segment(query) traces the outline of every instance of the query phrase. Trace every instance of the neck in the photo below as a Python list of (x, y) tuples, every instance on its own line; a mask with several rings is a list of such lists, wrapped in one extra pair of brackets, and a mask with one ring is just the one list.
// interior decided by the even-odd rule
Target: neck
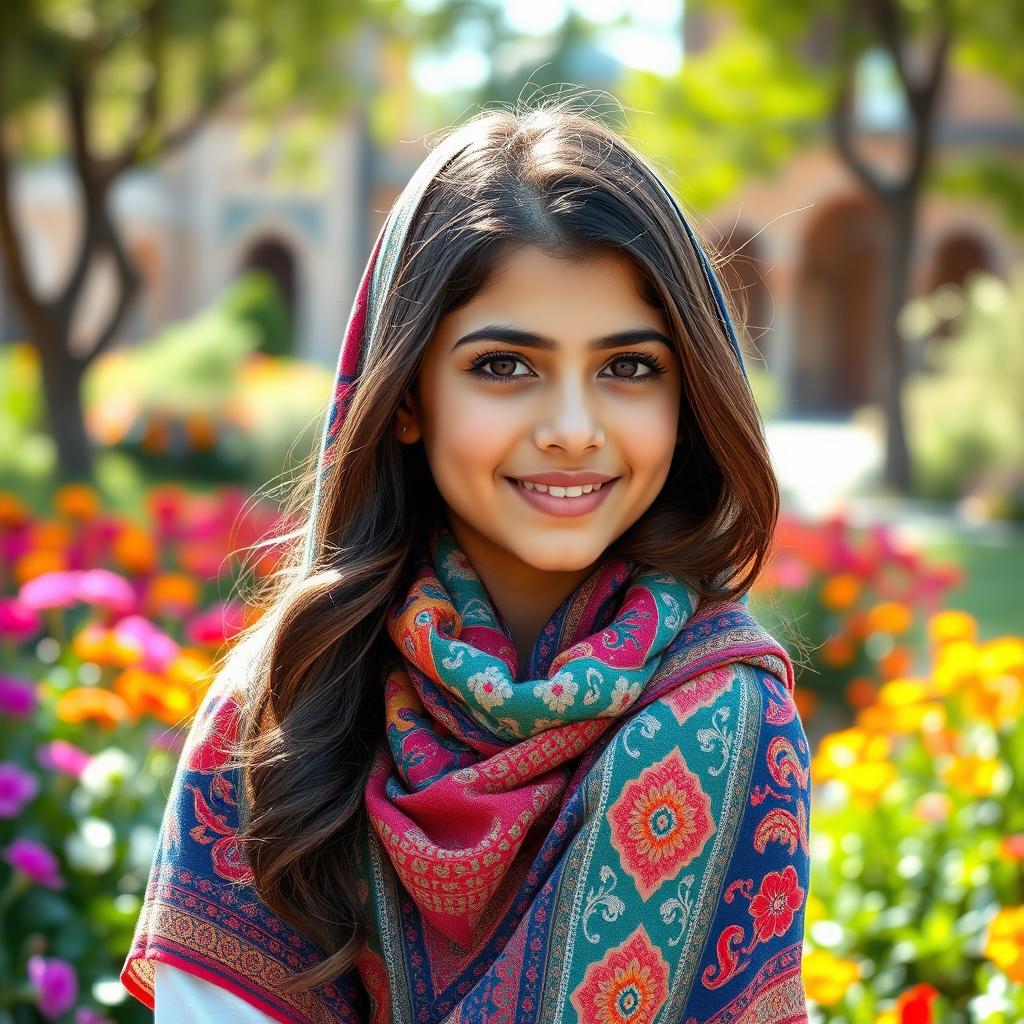
[(525, 671), (539, 633), (570, 593), (593, 572), (594, 565), (571, 571), (553, 571), (539, 569), (524, 562), (506, 550), (493, 544), (453, 516), (449, 516), (449, 527), (480, 578), (494, 605), (507, 625), (517, 652), (518, 676)]

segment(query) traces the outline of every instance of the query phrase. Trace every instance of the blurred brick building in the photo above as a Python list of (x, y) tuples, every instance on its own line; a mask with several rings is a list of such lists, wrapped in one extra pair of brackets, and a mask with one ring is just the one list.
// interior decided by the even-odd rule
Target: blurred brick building
[[(146, 285), (123, 338), (129, 342), (149, 336), (163, 324), (193, 314), (247, 267), (262, 266), (276, 278), (292, 313), (299, 355), (333, 364), (360, 272), (386, 211), (424, 154), (421, 126), (412, 127), (386, 152), (373, 146), (365, 112), (358, 108), (342, 118), (321, 149), (317, 185), (280, 188), (271, 180), (271, 154), (250, 155), (243, 143), (245, 120), (241, 111), (229, 109), (208, 125), (187, 148), (159, 167), (124, 179), (116, 195), (116, 206)], [(804, 150), (773, 180), (749, 179), (733, 197), (703, 218), (706, 236), (725, 262), (725, 281), (745, 311), (749, 343), (780, 383), (785, 414), (843, 417), (878, 394), (887, 240), (885, 219), (823, 138), (821, 146)], [(1009, 265), (1024, 258), (1024, 244), (1001, 226), (993, 206), (935, 196), (925, 200), (913, 270), (913, 292), (918, 295), (946, 282), (960, 284), (974, 268), (1004, 274)], [(1024, 132), (1012, 98), (996, 81), (960, 72), (946, 84), (937, 139), (939, 153), (984, 144), (1024, 162)], [(73, 184), (61, 165), (34, 168), (20, 177), (16, 204), (30, 247), (30, 261), (40, 282), (57, 284), (70, 260), (77, 232)], [(865, 97), (860, 110), (859, 150), (871, 164), (899, 166), (903, 150), (901, 114), (881, 89)], [(729, 26), (717, 14), (702, 13), (685, 18), (685, 50), (696, 54)], [(410, 95), (408, 67), (382, 47), (374, 71), (379, 87)], [(95, 274), (81, 315), (80, 334), (88, 338), (108, 299), (103, 274)], [(579, 82), (615, 91), (608, 57), (595, 49), (581, 65)], [(10, 298), (0, 290), (0, 341), (17, 337), (20, 329)]]

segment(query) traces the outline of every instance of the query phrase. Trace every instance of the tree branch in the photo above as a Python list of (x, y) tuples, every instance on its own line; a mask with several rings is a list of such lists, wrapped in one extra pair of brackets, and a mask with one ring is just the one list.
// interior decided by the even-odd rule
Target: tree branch
[(854, 141), (855, 123), (854, 107), (855, 91), (855, 63), (852, 48), (848, 41), (852, 38), (855, 0), (847, 0), (842, 9), (843, 15), (836, 37), (839, 42), (839, 81), (831, 111), (830, 122), (836, 149), (854, 175), (868, 191), (887, 203), (892, 200), (893, 190), (861, 158), (855, 149)]
[[(169, 155), (192, 139), (208, 119), (224, 101), (250, 83), (266, 66), (270, 58), (269, 48), (263, 48), (249, 63), (222, 77), (209, 91), (192, 114), (179, 124), (164, 131), (148, 149), (150, 154)], [(105, 163), (104, 176), (111, 180), (125, 170), (141, 162), (145, 142), (158, 127), (156, 123), (147, 123), (136, 130), (136, 134), (118, 155)]]

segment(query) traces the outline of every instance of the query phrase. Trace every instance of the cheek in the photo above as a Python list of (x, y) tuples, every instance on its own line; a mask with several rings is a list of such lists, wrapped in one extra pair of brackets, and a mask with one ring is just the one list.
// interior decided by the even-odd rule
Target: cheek
[(674, 453), (677, 438), (679, 409), (677, 402), (666, 401), (637, 404), (618, 420), (616, 432), (617, 444), (626, 460), (637, 474), (649, 475), (667, 472)]
[(493, 402), (482, 401), (474, 396), (452, 393), (447, 400), (439, 402), (424, 439), (434, 476), (441, 489), (471, 489), (475, 480), (493, 478), (495, 466), (501, 464), (512, 442), (512, 428), (509, 417), (496, 410)]

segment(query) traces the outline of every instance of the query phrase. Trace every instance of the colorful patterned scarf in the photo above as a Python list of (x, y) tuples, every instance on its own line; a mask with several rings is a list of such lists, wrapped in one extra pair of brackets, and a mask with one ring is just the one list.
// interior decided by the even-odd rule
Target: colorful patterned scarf
[[(278, 1021), (392, 1024), (705, 1024), (807, 1021), (800, 968), (809, 870), (810, 752), (794, 699), (791, 659), (740, 602), (699, 602), (696, 593), (671, 575), (606, 554), (549, 618), (522, 668), (508, 628), (451, 532), (438, 525), (427, 539), (386, 619), (395, 654), (383, 681), (386, 722), (365, 790), (369, 826), (359, 838), (357, 887), (375, 921), (367, 947), (352, 971), (313, 992), (283, 995), (280, 979), (321, 961), (324, 953), (276, 916), (259, 897), (234, 838), (240, 825), (239, 777), (227, 763), (258, 642), (237, 648), (206, 696), (189, 734), (167, 804), (143, 908), (120, 980), (134, 996), (153, 1006), (153, 962), (161, 960), (227, 989)], [(409, 218), (427, 182), (455, 151), (451, 137), (429, 157), (391, 212), (365, 273), (349, 323), (321, 451), (323, 473), (374, 322), (374, 297), (388, 287)], [(718, 284), (701, 252), (713, 295)]]

